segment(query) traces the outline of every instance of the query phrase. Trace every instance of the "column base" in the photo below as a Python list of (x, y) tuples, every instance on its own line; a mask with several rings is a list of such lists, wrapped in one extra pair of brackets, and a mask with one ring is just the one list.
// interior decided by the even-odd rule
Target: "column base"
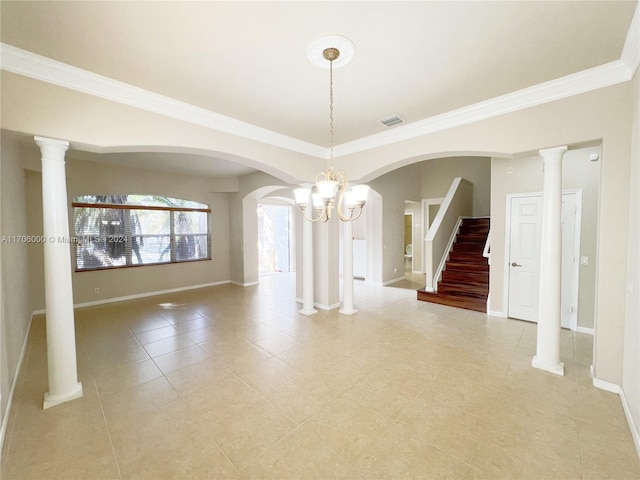
[(339, 310), (340, 315), (341, 314), (348, 315), (353, 315), (358, 313), (358, 310), (354, 308), (343, 308)]
[(43, 409), (47, 409), (69, 401), (79, 398), (83, 396), (82, 383), (78, 382), (75, 387), (72, 391), (61, 395), (50, 395), (47, 391), (44, 395)]
[(299, 310), (299, 313), (306, 316), (310, 316), (318, 312), (318, 311), (312, 308), (310, 309), (306, 309), (302, 308), (304, 309)]
[(532, 360), (532, 367), (545, 371), (561, 376), (564, 376), (564, 363), (562, 362), (552, 365), (550, 365), (540, 361), (537, 356), (534, 356)]

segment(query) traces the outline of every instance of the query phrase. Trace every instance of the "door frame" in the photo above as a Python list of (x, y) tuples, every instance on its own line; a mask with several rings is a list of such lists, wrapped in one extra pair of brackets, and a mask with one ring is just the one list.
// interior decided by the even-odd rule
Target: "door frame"
[[(572, 194), (576, 195), (576, 211), (574, 239), (574, 250), (573, 273), (572, 289), (573, 307), (571, 318), (571, 324), (570, 329), (574, 331), (578, 330), (577, 320), (578, 316), (579, 294), (580, 250), (582, 207), (582, 189), (562, 189), (562, 195), (568, 194)], [(503, 277), (503, 311), (507, 318), (509, 313), (509, 278), (510, 274), (509, 263), (511, 239), (511, 202), (513, 198), (523, 198), (539, 196), (543, 197), (543, 192), (529, 192), (525, 193), (515, 193), (506, 195), (504, 268)]]
[[(414, 255), (413, 251), (415, 248), (415, 216), (414, 212), (408, 212), (404, 211), (404, 216), (411, 216), (411, 243), (412, 247), (411, 262), (411, 270), (412, 275), (414, 272)], [(407, 246), (403, 241), (404, 246), (403, 253), (403, 259), (405, 262), (407, 258), (406, 249)], [(404, 261), (403, 264), (404, 267)]]

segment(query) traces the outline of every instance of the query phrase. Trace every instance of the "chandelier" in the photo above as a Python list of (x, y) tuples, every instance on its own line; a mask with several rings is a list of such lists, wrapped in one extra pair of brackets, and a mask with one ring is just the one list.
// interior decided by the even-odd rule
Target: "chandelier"
[[(343, 57), (340, 67), (352, 59), (354, 49), (353, 44), (344, 37), (331, 36), (322, 38), (312, 44), (309, 50), (309, 55), (312, 62), (319, 66), (325, 67), (328, 61), (330, 82), (329, 95), (329, 129), (330, 151), (327, 171), (318, 173), (315, 179), (315, 184), (306, 185), (294, 190), (296, 202), (301, 210), (305, 219), (312, 222), (328, 222), (335, 208), (340, 220), (346, 222), (356, 220), (361, 215), (367, 198), (369, 187), (365, 185), (349, 185), (346, 174), (341, 171), (334, 171), (333, 161), (334, 151), (333, 82), (333, 74), (334, 62), (340, 58), (340, 49), (334, 45), (342, 45), (347, 51), (348, 55)], [(321, 47), (322, 57), (320, 64), (314, 56)], [(311, 197), (312, 209), (309, 217), (306, 212)]]

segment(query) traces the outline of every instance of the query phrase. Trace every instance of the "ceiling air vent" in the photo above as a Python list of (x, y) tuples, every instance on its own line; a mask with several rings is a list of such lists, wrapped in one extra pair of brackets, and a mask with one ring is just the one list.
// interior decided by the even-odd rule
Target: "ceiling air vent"
[(397, 115), (392, 115), (379, 120), (378, 121), (387, 127), (389, 127), (404, 123), (403, 119)]

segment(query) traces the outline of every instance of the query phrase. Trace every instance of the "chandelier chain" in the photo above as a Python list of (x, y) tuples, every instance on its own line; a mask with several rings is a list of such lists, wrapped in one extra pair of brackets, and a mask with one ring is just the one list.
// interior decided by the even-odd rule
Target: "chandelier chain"
[(334, 136), (334, 127), (333, 104), (333, 60), (330, 60), (330, 104), (330, 164), (333, 168), (333, 158)]

